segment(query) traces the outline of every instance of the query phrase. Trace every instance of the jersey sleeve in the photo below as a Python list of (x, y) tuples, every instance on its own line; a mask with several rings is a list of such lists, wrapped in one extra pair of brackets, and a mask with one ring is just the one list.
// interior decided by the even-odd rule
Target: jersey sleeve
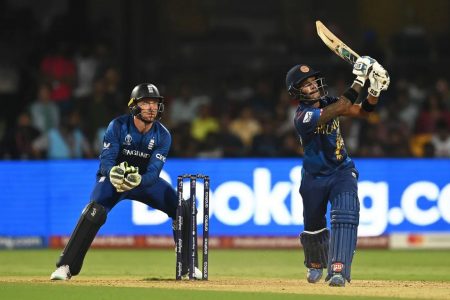
[(311, 107), (303, 110), (297, 111), (294, 120), (294, 124), (297, 131), (303, 139), (307, 138), (309, 135), (313, 134), (317, 126), (320, 115), (321, 115), (322, 109), (318, 108)]
[(109, 176), (109, 171), (110, 173), (111, 168), (117, 164), (117, 159), (120, 149), (120, 125), (113, 120), (109, 125), (105, 133), (103, 141), (103, 147), (102, 151), (100, 155), (100, 173), (104, 176)]
[(141, 184), (146, 186), (150, 186), (154, 184), (159, 177), (161, 171), (163, 167), (170, 149), (171, 143), (171, 136), (169, 132), (165, 132), (165, 134), (161, 136), (161, 140), (158, 146), (154, 150), (150, 159), (147, 169), (146, 173), (142, 175), (142, 180)]

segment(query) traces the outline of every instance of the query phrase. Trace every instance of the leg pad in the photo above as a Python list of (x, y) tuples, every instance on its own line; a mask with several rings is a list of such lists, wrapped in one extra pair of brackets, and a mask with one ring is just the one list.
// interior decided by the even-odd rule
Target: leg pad
[(327, 268), (328, 256), (329, 242), (330, 234), (327, 228), (322, 229), (314, 232), (310, 232), (306, 231), (300, 234), (300, 241), (303, 247), (304, 251), (305, 259), (304, 263), (307, 268), (313, 268), (318, 269)]
[(105, 208), (101, 205), (95, 202), (90, 202), (83, 211), (74, 231), (71, 236), (68, 243), (57, 261), (56, 266), (59, 267), (63, 265), (69, 265), (71, 275), (76, 275), (80, 272), (83, 262), (85, 256), (100, 227), (106, 222), (107, 213)]
[(360, 207), (358, 198), (355, 193), (343, 193), (336, 196), (332, 201), (330, 216), (331, 218), (331, 232), (330, 253), (328, 267), (328, 275), (326, 280), (328, 280), (336, 273), (341, 273), (346, 280), (350, 282), (351, 278), (351, 266), (354, 253), (356, 248), (357, 236), (357, 230), (359, 222), (359, 213)]

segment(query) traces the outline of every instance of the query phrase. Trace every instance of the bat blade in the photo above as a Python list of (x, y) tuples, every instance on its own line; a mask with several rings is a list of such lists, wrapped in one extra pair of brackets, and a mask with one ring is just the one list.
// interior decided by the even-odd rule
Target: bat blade
[(353, 65), (360, 56), (344, 43), (331, 32), (321, 21), (317, 20), (316, 25), (317, 33), (326, 46), (333, 51), (337, 55), (352, 65)]

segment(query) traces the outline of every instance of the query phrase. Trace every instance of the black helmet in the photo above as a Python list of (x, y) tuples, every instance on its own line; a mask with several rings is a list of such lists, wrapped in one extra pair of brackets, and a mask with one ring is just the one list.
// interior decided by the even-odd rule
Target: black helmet
[(320, 99), (311, 99), (307, 97), (308, 95), (303, 94), (298, 88), (301, 83), (305, 80), (310, 77), (315, 77), (318, 84), (319, 91), (321, 92), (321, 97), (322, 97), (328, 94), (325, 90), (326, 85), (324, 83), (324, 79), (320, 71), (316, 71), (309, 66), (304, 64), (296, 65), (289, 70), (286, 76), (286, 85), (289, 95), (293, 97), (302, 101), (316, 101)]
[(157, 99), (159, 103), (158, 110), (158, 117), (164, 110), (164, 97), (160, 95), (158, 88), (154, 85), (150, 83), (143, 83), (134, 87), (131, 93), (130, 100), (128, 103), (128, 106), (132, 115), (136, 116), (140, 114), (140, 109), (137, 105), (138, 102), (143, 99)]

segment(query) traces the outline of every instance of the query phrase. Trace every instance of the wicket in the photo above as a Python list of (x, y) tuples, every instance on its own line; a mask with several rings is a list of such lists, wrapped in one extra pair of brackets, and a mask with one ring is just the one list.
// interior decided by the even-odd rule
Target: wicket
[[(197, 221), (196, 194), (197, 180), (203, 180), (204, 185), (203, 202), (203, 235), (202, 240), (203, 244), (202, 263), (202, 280), (208, 280), (208, 276), (209, 226), (209, 203), (210, 181), (209, 176), (198, 174), (184, 174), (177, 177), (177, 191), (178, 203), (176, 219), (177, 220), (176, 237), (176, 280), (181, 280), (183, 265), (182, 258), (183, 236), (182, 231), (184, 226), (189, 226), (192, 230), (189, 231), (189, 239), (188, 243), (189, 247), (189, 279), (191, 280), (195, 279), (194, 274), (196, 265), (196, 261), (198, 249), (197, 234)], [(190, 197), (192, 201), (190, 209), (191, 215), (190, 224), (184, 224), (183, 221), (182, 209), (183, 193), (183, 183), (185, 179), (190, 179)]]

